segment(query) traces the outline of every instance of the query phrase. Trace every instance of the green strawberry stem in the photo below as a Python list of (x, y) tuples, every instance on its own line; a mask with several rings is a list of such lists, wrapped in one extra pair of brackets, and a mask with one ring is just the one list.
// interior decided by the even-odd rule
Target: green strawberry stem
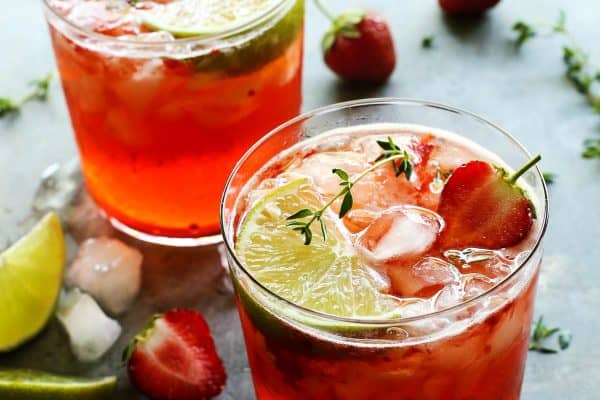
[(508, 177), (507, 181), (512, 184), (515, 184), (518, 179), (519, 178), (532, 167), (536, 164), (541, 160), (541, 154), (538, 154), (535, 156), (526, 163), (518, 170), (510, 176)]
[(335, 21), (336, 17), (324, 6), (320, 0), (314, 0), (314, 2), (317, 7), (321, 12), (323, 14), (330, 20), (333, 22)]

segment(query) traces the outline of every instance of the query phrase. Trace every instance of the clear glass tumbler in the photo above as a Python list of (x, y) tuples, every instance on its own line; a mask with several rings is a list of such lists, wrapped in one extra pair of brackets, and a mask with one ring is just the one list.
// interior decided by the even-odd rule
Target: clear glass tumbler
[(398, 99), (371, 99), (333, 105), (304, 114), (278, 127), (250, 149), (238, 163), (228, 181), (222, 202), (222, 227), (252, 374), (257, 397), (262, 400), (330, 399), (358, 400), (384, 398), (411, 400), (457, 400), (478, 399), (519, 400), (526, 360), (537, 279), (542, 256), (542, 242), (546, 228), (548, 207), (546, 188), (539, 169), (533, 168), (522, 177), (537, 208), (537, 219), (531, 251), (518, 261), (517, 267), (497, 285), (465, 302), (443, 310), (409, 318), (376, 321), (337, 317), (306, 309), (275, 294), (253, 276), (236, 255), (235, 242), (241, 212), (239, 199), (244, 187), (257, 170), (277, 154), (299, 142), (316, 136), (335, 128), (377, 123), (411, 123), (434, 127), (457, 133), (492, 151), (514, 168), (532, 158), (522, 145), (505, 130), (474, 114), (440, 104)]
[[(109, 8), (95, 11), (92, 6), (105, 3), (45, 0), (45, 12), (65, 95), (78, 145), (87, 188), (96, 202), (108, 215), (116, 227), (143, 240), (176, 245), (195, 245), (219, 241), (219, 200), (228, 175), (235, 163), (247, 149), (268, 131), (299, 113), (301, 104), (304, 0), (278, 0), (268, 10), (232, 30), (197, 37), (173, 39), (158, 32), (144, 32), (142, 27), (130, 25), (129, 15), (138, 7), (125, 1), (115, 2), (116, 12)], [(101, 33), (84, 28), (91, 19), (104, 28)], [(76, 12), (75, 7), (88, 7)]]

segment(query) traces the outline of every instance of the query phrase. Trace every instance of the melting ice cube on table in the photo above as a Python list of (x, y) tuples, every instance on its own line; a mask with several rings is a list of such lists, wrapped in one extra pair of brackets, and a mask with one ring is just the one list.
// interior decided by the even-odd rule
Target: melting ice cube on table
[(106, 316), (98, 305), (91, 296), (76, 289), (62, 294), (57, 312), (57, 316), (67, 332), (70, 339), (72, 351), (80, 361), (91, 362), (97, 360), (109, 350), (121, 334), (121, 327), (118, 322)]
[(141, 283), (141, 274), (142, 254), (136, 249), (127, 245), (116, 239), (105, 237), (89, 239), (83, 242), (73, 263), (67, 271), (66, 281), (69, 285), (77, 287), (91, 294), (105, 310), (114, 315), (120, 314), (129, 308), (139, 292)]

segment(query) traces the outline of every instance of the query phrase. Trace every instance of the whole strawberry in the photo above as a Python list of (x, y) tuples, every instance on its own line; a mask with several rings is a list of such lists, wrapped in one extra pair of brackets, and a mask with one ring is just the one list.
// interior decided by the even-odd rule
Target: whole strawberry
[(439, 0), (439, 3), (442, 9), (447, 13), (453, 15), (473, 15), (480, 14), (491, 8), (497, 4), (501, 0)]
[(386, 81), (395, 69), (396, 57), (392, 36), (387, 23), (382, 17), (374, 13), (359, 9), (350, 9), (335, 18), (321, 6), (322, 11), (334, 22), (321, 41), (324, 54), (324, 59), (329, 68), (343, 79), (373, 83), (381, 83)]
[(191, 310), (172, 310), (163, 315), (155, 316), (144, 331), (137, 335), (124, 354), (124, 359), (128, 364), (129, 377), (133, 385), (152, 400), (198, 400), (209, 399), (219, 394), (222, 390), (226, 380), (226, 373), (218, 355), (207, 324), (200, 314)]

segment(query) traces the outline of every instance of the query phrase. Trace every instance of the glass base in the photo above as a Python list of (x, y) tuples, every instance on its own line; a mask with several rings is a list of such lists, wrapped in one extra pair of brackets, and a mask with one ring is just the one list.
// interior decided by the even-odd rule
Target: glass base
[(166, 246), (179, 247), (196, 247), (214, 245), (223, 242), (222, 234), (219, 234), (195, 238), (173, 237), (152, 235), (138, 230), (127, 225), (113, 217), (107, 216), (108, 219), (113, 227), (117, 230), (140, 241)]

